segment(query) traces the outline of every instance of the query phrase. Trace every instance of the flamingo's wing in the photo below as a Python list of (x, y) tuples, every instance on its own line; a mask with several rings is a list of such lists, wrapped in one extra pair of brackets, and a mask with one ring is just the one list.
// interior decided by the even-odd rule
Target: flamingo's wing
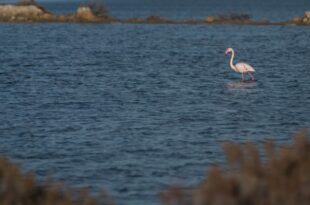
[(250, 65), (246, 63), (242, 62), (238, 63), (234, 66), (237, 68), (238, 72), (255, 72), (255, 69)]

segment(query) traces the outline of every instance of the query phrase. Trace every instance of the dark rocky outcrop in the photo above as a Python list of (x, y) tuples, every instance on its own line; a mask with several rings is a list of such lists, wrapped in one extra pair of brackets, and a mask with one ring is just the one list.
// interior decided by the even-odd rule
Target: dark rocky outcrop
[(146, 23), (164, 23), (164, 24), (168, 23), (172, 23), (176, 22), (162, 17), (156, 16), (150, 16), (146, 18)]

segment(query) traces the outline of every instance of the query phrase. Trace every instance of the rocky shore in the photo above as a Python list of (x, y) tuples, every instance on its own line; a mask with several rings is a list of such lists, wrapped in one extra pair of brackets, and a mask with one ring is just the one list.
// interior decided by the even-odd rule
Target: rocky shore
[(98, 16), (92, 11), (90, 7), (86, 6), (80, 6), (74, 14), (66, 15), (56, 15), (48, 11), (42, 7), (34, 4), (35, 5), (0, 5), (0, 22), (93, 22), (108, 23), (116, 21), (111, 17), (107, 15), (102, 15)]
[(165, 18), (158, 16), (151, 16), (144, 18), (117, 19), (107, 14), (103, 7), (94, 7), (86, 5), (78, 7), (75, 13), (68, 15), (56, 15), (48, 11), (41, 6), (35, 3), (36, 4), (28, 4), (4, 5), (0, 5), (0, 22), (21, 22), (61, 22), (84, 23), (124, 23), (147, 24), (229, 24), (252, 25), (310, 25), (310, 11), (306, 11), (303, 17), (295, 17), (291, 20), (280, 22), (272, 22), (268, 20), (251, 20), (248, 15), (240, 15), (234, 14), (216, 17), (214, 16), (209, 16), (204, 19), (175, 20)]
[(298, 25), (310, 25), (310, 11), (307, 11), (305, 12), (303, 17), (295, 17), (292, 19), (292, 23)]

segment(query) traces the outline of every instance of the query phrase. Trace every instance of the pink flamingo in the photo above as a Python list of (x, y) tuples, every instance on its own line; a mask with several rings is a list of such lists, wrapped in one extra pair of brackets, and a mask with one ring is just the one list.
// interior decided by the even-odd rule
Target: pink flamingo
[(241, 73), (242, 77), (242, 81), (244, 81), (244, 73), (250, 74), (249, 75), (252, 81), (255, 81), (255, 79), (252, 73), (256, 71), (255, 70), (253, 67), (246, 63), (242, 62), (238, 63), (234, 65), (233, 63), (234, 55), (234, 50), (231, 48), (227, 48), (225, 52), (226, 56), (227, 55), (231, 53), (230, 65), (231, 69), (237, 72)]

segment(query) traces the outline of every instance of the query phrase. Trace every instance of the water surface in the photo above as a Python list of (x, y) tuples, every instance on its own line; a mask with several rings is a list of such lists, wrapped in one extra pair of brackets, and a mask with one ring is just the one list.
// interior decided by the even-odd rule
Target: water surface
[[(260, 143), (267, 137), (271, 137), (281, 144), (290, 141), (291, 134), (300, 128), (309, 127), (310, 117), (310, 41), (309, 27), (279, 26), (245, 26), (139, 25), (47, 24), (0, 24), (0, 69), (0, 152), (21, 163), (23, 170), (34, 170), (37, 176), (43, 178), (49, 175), (75, 186), (90, 186), (94, 193), (105, 187), (116, 198), (118, 203), (131, 205), (144, 204), (159, 204), (158, 193), (164, 188), (173, 183), (195, 184), (202, 179), (209, 165), (215, 162), (222, 164), (224, 159), (221, 147), (222, 141), (231, 140), (239, 142), (250, 140)], [(239, 74), (234, 73), (228, 66), (229, 58), (224, 56), (224, 51), (228, 46), (236, 49), (237, 61), (245, 60), (256, 68), (257, 83), (241, 83)]]

